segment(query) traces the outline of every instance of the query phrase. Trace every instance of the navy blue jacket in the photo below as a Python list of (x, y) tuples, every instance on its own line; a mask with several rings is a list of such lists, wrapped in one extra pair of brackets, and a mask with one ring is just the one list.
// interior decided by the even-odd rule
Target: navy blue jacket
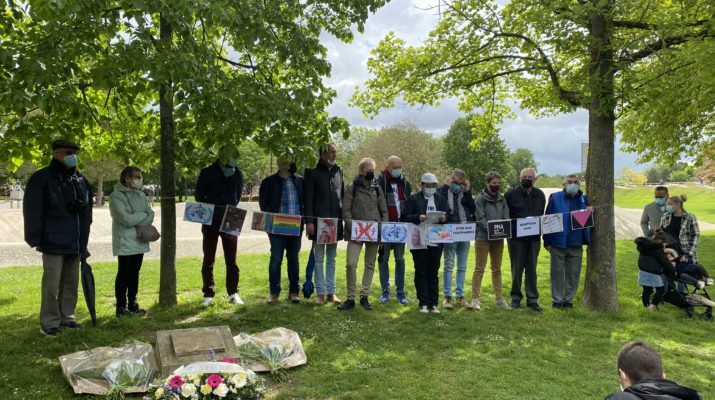
[(60, 162), (53, 158), (50, 165), (37, 171), (30, 177), (25, 192), (23, 202), (24, 230), (25, 241), (32, 247), (36, 247), (41, 252), (51, 254), (79, 254), (84, 256), (86, 252), (92, 218), (92, 189), (88, 181), (74, 168), (68, 169)]
[(195, 193), (195, 201), (217, 205), (212, 221), (214, 225), (220, 225), (222, 219), (224, 214), (226, 205), (236, 206), (239, 203), (244, 184), (242, 173), (237, 167), (233, 175), (226, 177), (223, 173), (220, 162), (217, 160), (215, 163), (201, 170), (196, 184)]
[[(314, 169), (306, 169), (304, 175), (304, 205), (305, 223), (314, 223), (317, 231), (317, 218), (342, 218), (342, 201), (344, 193), (344, 178), (342, 168), (336, 164), (329, 169), (323, 162), (319, 161)], [(337, 223), (337, 240), (342, 240), (343, 236), (343, 223)], [(316, 236), (312, 235), (308, 237), (314, 241)]]
[[(262, 212), (279, 213), (282, 199), (283, 187), (283, 178), (277, 173), (276, 173), (262, 180), (259, 190), (259, 207)], [(287, 179), (291, 179), (298, 193), (299, 208), (302, 215), (303, 213), (303, 178), (297, 175), (293, 174)]]
[(570, 208), (569, 198), (564, 190), (553, 193), (549, 198), (545, 214), (547, 215), (560, 213), (563, 217), (563, 231), (561, 232), (543, 235), (544, 247), (553, 246), (559, 248), (566, 248), (568, 243), (569, 235), (583, 234), (583, 244), (590, 245), (590, 228), (576, 230), (572, 232), (570, 212), (579, 210), (586, 209), (588, 205), (588, 197), (579, 190), (576, 196), (578, 200), (579, 206), (574, 209)]
[[(424, 196), (422, 191), (419, 191), (408, 198), (403, 204), (400, 221), (405, 222), (409, 222), (418, 225), (421, 223), (419, 216), (422, 215), (426, 215), (428, 201)], [(438, 193), (434, 193), (434, 197), (435, 207), (437, 211), (444, 211), (448, 220), (449, 219), (451, 212), (447, 203), (447, 199)]]

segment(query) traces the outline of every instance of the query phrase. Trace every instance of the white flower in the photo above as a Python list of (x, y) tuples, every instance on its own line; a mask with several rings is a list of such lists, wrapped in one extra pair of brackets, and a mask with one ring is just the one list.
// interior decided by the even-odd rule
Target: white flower
[(247, 374), (245, 373), (239, 373), (233, 375), (228, 379), (231, 384), (237, 388), (241, 388), (244, 387), (247, 383)]
[(187, 398), (191, 397), (196, 394), (196, 386), (192, 383), (186, 383), (182, 385), (181, 390), (181, 394), (182, 396)]
[(228, 393), (229, 391), (227, 386), (223, 383), (222, 383), (213, 390), (213, 394), (217, 395), (219, 397), (225, 397)]

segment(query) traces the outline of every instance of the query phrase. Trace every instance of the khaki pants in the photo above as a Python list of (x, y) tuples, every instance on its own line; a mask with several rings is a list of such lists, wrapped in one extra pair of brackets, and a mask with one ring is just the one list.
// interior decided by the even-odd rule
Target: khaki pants
[(348, 241), (347, 249), (346, 264), (347, 300), (355, 300), (356, 295), (357, 275), (357, 266), (363, 245), (365, 246), (365, 253), (364, 262), (365, 266), (362, 279), (362, 284), (360, 292), (360, 296), (369, 296), (370, 289), (374, 272), (375, 262), (380, 243), (366, 242), (358, 243), (354, 241)]
[(472, 299), (480, 299), (481, 284), (487, 262), (487, 257), (489, 256), (491, 263), (492, 282), (496, 299), (499, 300), (503, 299), (501, 279), (501, 267), (504, 244), (504, 240), (488, 241), (483, 241), (479, 240), (475, 242), (476, 258), (476, 265), (472, 280)]
[(59, 328), (61, 323), (66, 323), (76, 320), (74, 316), (78, 297), (79, 266), (80, 258), (79, 254), (51, 254), (43, 253), (43, 272), (41, 294), (40, 324), (43, 329)]

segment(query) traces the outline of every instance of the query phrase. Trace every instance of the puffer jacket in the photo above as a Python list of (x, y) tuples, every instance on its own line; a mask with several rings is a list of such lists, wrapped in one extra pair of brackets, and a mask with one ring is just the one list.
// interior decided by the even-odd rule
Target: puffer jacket
[(702, 397), (694, 390), (680, 385), (672, 381), (661, 379), (644, 379), (624, 389), (625, 391), (608, 396), (605, 400), (702, 400)]
[(147, 225), (152, 223), (154, 218), (154, 213), (149, 205), (146, 197), (143, 191), (127, 187), (118, 182), (110, 196), (110, 212), (112, 219), (112, 247), (114, 256), (121, 256), (146, 253), (150, 251), (150, 247), (149, 243), (137, 240), (136, 225)]
[(635, 243), (639, 252), (638, 264), (638, 268), (643, 271), (660, 275), (665, 274), (671, 278), (675, 276), (675, 269), (666, 256), (662, 245), (659, 243), (644, 237), (639, 237), (635, 239)]
[[(361, 176), (357, 176), (345, 191), (342, 204), (342, 217), (345, 222), (345, 228), (344, 232), (351, 232), (351, 220), (380, 221), (388, 222), (389, 218), (386, 202), (382, 189), (373, 182), (369, 185), (365, 183)], [(345, 233), (345, 240), (349, 240), (350, 236)]]
[(475, 203), (476, 203), (476, 211), (475, 215), (477, 223), (477, 227), (476, 240), (484, 241), (488, 241), (487, 224), (488, 221), (509, 219), (509, 209), (506, 200), (500, 193), (494, 201), (486, 192), (486, 189), (482, 189), (477, 196)]

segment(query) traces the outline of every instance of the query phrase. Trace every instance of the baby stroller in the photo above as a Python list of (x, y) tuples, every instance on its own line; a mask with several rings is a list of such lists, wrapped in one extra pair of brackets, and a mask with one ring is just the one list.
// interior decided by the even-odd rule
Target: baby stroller
[[(712, 310), (715, 304), (705, 288), (700, 288), (690, 280), (678, 278), (674, 280), (668, 279), (666, 290), (663, 300), (680, 308), (685, 310), (686, 315), (689, 319), (694, 317), (696, 307), (703, 307), (704, 311), (699, 315), (707, 321), (713, 321)], [(676, 282), (680, 282), (684, 284), (686, 288), (686, 292), (682, 293), (677, 290)]]

